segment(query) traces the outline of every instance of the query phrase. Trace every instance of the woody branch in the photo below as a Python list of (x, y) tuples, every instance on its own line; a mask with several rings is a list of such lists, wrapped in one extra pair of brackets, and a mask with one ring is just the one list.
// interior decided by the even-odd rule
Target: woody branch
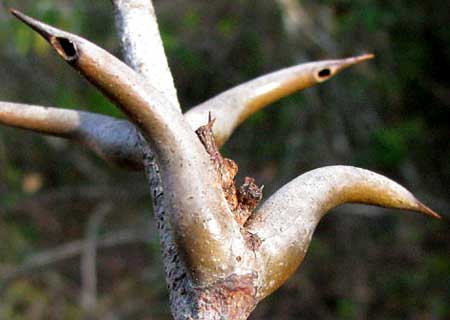
[[(234, 220), (217, 180), (216, 169), (193, 130), (204, 122), (210, 111), (216, 118), (215, 137), (218, 145), (223, 144), (237, 126), (253, 113), (274, 101), (294, 92), (328, 79), (339, 71), (350, 65), (369, 59), (371, 54), (347, 59), (325, 61), (297, 66), (264, 76), (232, 89), (194, 108), (183, 117), (180, 112), (167, 63), (160, 72), (167, 75), (163, 86), (155, 89), (152, 78), (146, 74), (149, 66), (141, 54), (147, 49), (146, 41), (140, 42), (138, 26), (130, 22), (131, 17), (141, 15), (151, 20), (151, 29), (158, 33), (151, 1), (134, 0), (130, 2), (114, 1), (119, 29), (122, 35), (122, 44), (129, 63), (140, 75), (106, 52), (82, 38), (46, 25), (15, 11), (15, 15), (38, 32), (52, 45), (59, 55), (82, 74), (128, 115), (133, 124), (122, 122), (132, 136), (124, 142), (139, 141), (138, 131), (130, 129), (136, 126), (145, 139), (142, 150), (144, 154), (154, 151), (160, 170), (160, 181), (157, 167), (150, 163), (143, 164), (148, 172), (156, 177), (152, 189), (169, 191), (164, 203), (157, 207), (163, 220), (166, 208), (170, 222), (167, 227), (171, 234), (164, 250), (170, 251), (172, 242), (176, 243), (189, 269), (192, 283), (199, 287), (227, 277), (244, 266), (259, 275), (255, 299), (259, 301), (280, 286), (300, 264), (306, 251), (315, 227), (324, 213), (333, 207), (348, 202), (359, 202), (421, 212), (436, 217), (440, 217), (421, 203), (405, 189), (387, 178), (362, 169), (340, 166), (323, 168), (304, 174), (281, 189), (267, 201), (241, 226)], [(0, 102), (0, 115), (6, 115), (4, 123), (77, 140), (96, 150), (87, 140), (98, 140), (100, 145), (111, 145), (106, 139), (78, 120), (81, 114), (24, 105), (23, 112), (14, 112), (15, 105)], [(92, 114), (85, 114), (93, 119), (114, 124), (106, 129), (112, 132), (118, 128), (116, 120)], [(242, 233), (242, 228), (254, 236), (254, 247), (248, 248)], [(254, 307), (253, 299), (241, 315), (246, 315)], [(162, 49), (159, 34), (151, 40)], [(56, 120), (63, 115), (67, 121)], [(159, 56), (165, 58), (164, 51)], [(158, 193), (154, 202), (158, 203)], [(199, 314), (195, 306), (193, 312)]]

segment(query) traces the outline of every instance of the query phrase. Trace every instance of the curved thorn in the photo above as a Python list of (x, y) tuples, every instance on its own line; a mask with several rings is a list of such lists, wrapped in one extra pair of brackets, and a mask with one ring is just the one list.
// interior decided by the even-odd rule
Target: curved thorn
[(214, 127), (214, 133), (218, 146), (223, 145), (228, 139), (236, 128), (250, 116), (267, 105), (295, 92), (325, 81), (329, 79), (341, 71), (351, 66), (373, 58), (373, 54), (366, 54), (362, 55), (338, 60), (327, 60), (302, 64), (274, 72), (249, 81), (222, 93), (199, 105), (186, 112), (185, 116), (193, 129), (197, 129), (200, 125), (204, 124), (205, 120), (210, 112), (217, 121)]
[(367, 170), (349, 166), (331, 166), (321, 168), (305, 173), (284, 186), (268, 199), (250, 218), (246, 225), (247, 230), (255, 235), (263, 242), (257, 253), (260, 265), (264, 265), (262, 272), (259, 292), (261, 299), (281, 286), (299, 266), (305, 255), (317, 224), (326, 212), (335, 207), (345, 203), (360, 203), (419, 212), (437, 218), (441, 217), (418, 200), (405, 188), (393, 181), (383, 176)]
[(218, 184), (216, 173), (208, 156), (200, 141), (182, 115), (165, 98), (161, 96), (138, 74), (112, 55), (97, 46), (78, 36), (56, 29), (13, 10), (13, 14), (44, 36), (61, 57), (84, 76), (114, 103), (121, 108), (140, 130), (154, 151), (159, 166), (164, 190), (170, 195), (166, 198), (170, 216), (170, 221), (175, 233), (176, 241), (182, 253), (196, 285), (205, 285), (232, 272), (236, 256), (246, 253), (245, 243)]
[(68, 139), (87, 147), (104, 160), (111, 164), (131, 170), (143, 170), (142, 156), (137, 147), (138, 142), (138, 133), (134, 125), (127, 121), (115, 119), (111, 117), (93, 113), (64, 109), (0, 101), (0, 124), (11, 126), (50, 135)]

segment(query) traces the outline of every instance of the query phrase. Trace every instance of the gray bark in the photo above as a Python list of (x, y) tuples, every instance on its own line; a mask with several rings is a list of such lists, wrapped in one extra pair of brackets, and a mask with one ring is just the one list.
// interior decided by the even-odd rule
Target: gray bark
[[(160, 237), (160, 242), (166, 278), (166, 282), (169, 292), (171, 313), (175, 319), (224, 319), (221, 311), (217, 310), (213, 304), (204, 305), (202, 309), (198, 307), (198, 293), (192, 289), (192, 282), (189, 278), (189, 272), (181, 256), (174, 239), (174, 232), (169, 219), (170, 209), (167, 204), (160, 173), (154, 154), (146, 141), (141, 136), (141, 147), (143, 155), (143, 163), (153, 201), (153, 209)], [(155, 14), (151, 1), (139, 1), (134, 1), (138, 7), (132, 8), (131, 4), (127, 6), (123, 5), (123, 1), (114, 1), (116, 10), (116, 24), (122, 37), (121, 45), (125, 60), (133, 69), (146, 77), (152, 85), (156, 86), (173, 104), (179, 108), (179, 104), (173, 84), (172, 76), (170, 70), (167, 66), (167, 60), (163, 50)], [(142, 25), (146, 25), (146, 42), (133, 40), (142, 37)], [(124, 23), (124, 16), (129, 18), (125, 21), (132, 22), (132, 15), (141, 22)], [(149, 55), (154, 46), (156, 46), (156, 54)], [(161, 78), (166, 80), (160, 82)]]

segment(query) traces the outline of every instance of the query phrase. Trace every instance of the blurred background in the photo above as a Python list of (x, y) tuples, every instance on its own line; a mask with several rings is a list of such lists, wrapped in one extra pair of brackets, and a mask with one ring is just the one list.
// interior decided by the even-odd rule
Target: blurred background
[[(250, 319), (450, 319), (450, 141), (450, 95), (448, 77), (450, 50), (450, 10), (445, 10), (442, 1), (306, 0), (224, 1), (155, 0), (164, 42), (182, 105), (187, 109), (233, 86), (268, 72), (306, 61), (343, 57), (368, 52), (376, 53), (376, 59), (354, 67), (322, 85), (291, 96), (254, 115), (233, 136), (223, 149), (225, 155), (236, 160), (240, 167), (240, 177), (253, 176), (259, 184), (265, 184), (265, 198), (285, 183), (307, 170), (331, 164), (356, 165), (382, 173), (403, 184), (445, 218), (439, 221), (412, 213), (355, 205), (347, 205), (334, 210), (320, 223), (307, 256), (299, 271), (279, 290), (260, 304)], [(157, 236), (152, 219), (151, 204), (143, 174), (126, 172), (109, 167), (82, 147), (58, 139), (0, 126), (0, 319), (169, 319), (169, 310)], [(52, 0), (2, 0), (0, 6), (0, 100), (87, 110), (122, 117), (119, 112), (58, 58), (44, 41), (9, 15), (5, 9), (13, 7), (56, 26), (81, 35), (120, 56), (110, 1)]]

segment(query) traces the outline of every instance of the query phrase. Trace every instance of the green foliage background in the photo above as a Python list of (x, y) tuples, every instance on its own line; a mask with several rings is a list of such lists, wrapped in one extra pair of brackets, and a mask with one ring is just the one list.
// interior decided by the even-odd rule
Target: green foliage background
[[(307, 257), (299, 272), (277, 292), (259, 305), (251, 319), (450, 319), (450, 239), (448, 216), (450, 205), (450, 100), (448, 80), (450, 49), (449, 13), (441, 1), (393, 0), (292, 1), (303, 14), (299, 28), (290, 32), (283, 1), (200, 1), (156, 1), (161, 30), (182, 105), (187, 109), (228, 88), (265, 73), (300, 62), (372, 52), (378, 56), (375, 60), (355, 68), (320, 86), (294, 95), (255, 115), (240, 128), (224, 148), (225, 154), (239, 162), (241, 176), (252, 176), (265, 186), (266, 197), (279, 187), (302, 172), (327, 164), (346, 164), (360, 166), (383, 173), (402, 183), (448, 219), (436, 222), (414, 214), (357, 206), (347, 206), (334, 210), (319, 226)], [(169, 311), (156, 234), (151, 219), (151, 207), (142, 174), (122, 172), (108, 167), (85, 150), (68, 142), (0, 126), (0, 319), (81, 319), (85, 317), (81, 303), (80, 255), (27, 270), (27, 261), (44, 252), (52, 253), (65, 244), (84, 238), (89, 218), (103, 203), (113, 207), (99, 231), (101, 237), (127, 228), (146, 234), (145, 241), (136, 241), (98, 250), (98, 299), (93, 316), (102, 319), (167, 319)], [(120, 56), (110, 1), (0, 0), (0, 99), (5, 100), (87, 110), (122, 117), (114, 107), (54, 55), (44, 41), (8, 15), (5, 8), (14, 7), (49, 23), (86, 37)]]

